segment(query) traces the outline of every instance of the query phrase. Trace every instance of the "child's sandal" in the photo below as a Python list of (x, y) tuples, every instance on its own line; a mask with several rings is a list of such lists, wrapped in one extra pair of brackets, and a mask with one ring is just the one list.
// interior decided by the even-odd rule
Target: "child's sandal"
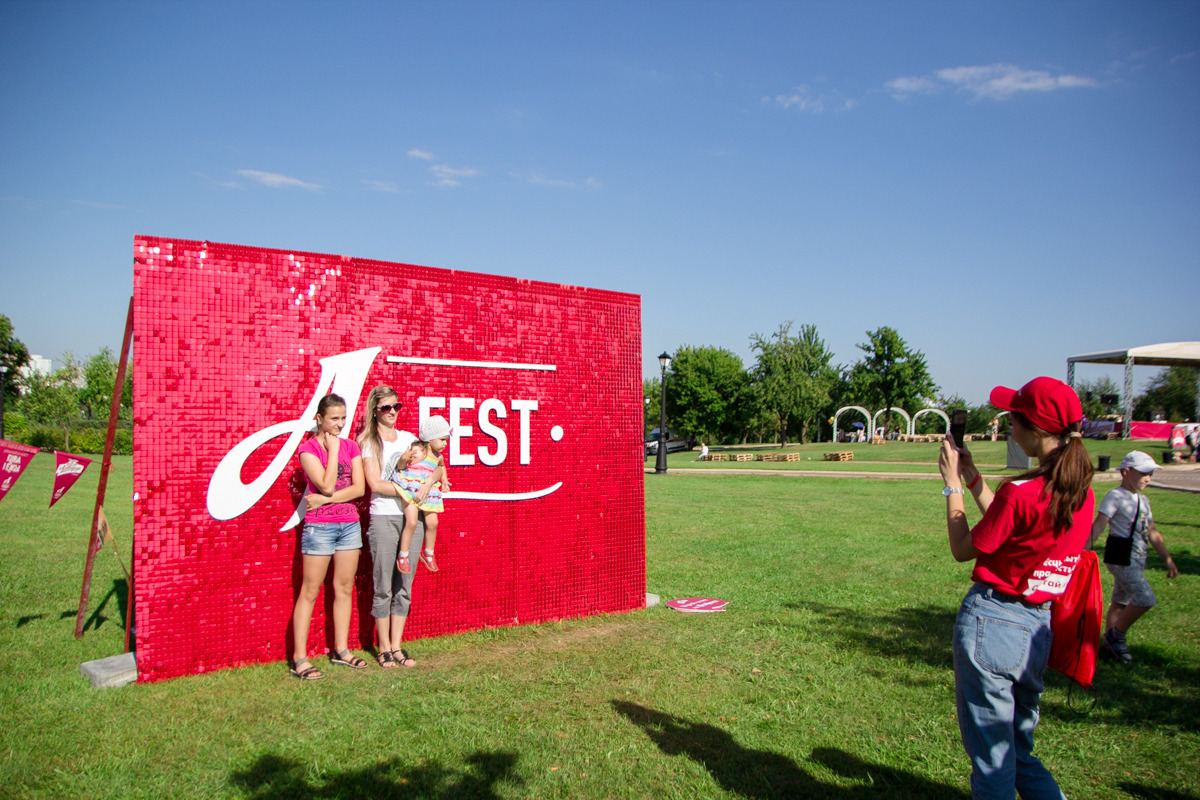
[(439, 569), (433, 554), (422, 550), (419, 556), (420, 559), (431, 572), (437, 572)]
[[(310, 663), (306, 657), (293, 665), (289, 670), (290, 674), (301, 680), (308, 681), (314, 681), (323, 678), (323, 674)], [(310, 664), (306, 669), (300, 669), (301, 664)]]
[(398, 571), (403, 574), (409, 574), (413, 571), (408, 557), (403, 555), (402, 555), (397, 558), (396, 565)]
[(367, 663), (362, 659), (353, 654), (349, 649), (336, 653), (331, 653), (330, 658), (330, 663), (334, 665), (343, 666), (359, 670), (367, 668)]

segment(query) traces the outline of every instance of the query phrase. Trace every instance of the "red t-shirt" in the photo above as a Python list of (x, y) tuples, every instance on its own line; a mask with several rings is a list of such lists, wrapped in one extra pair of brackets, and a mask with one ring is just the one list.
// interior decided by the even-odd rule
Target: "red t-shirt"
[(1045, 478), (1028, 481), (1006, 483), (997, 491), (985, 517), (971, 530), (972, 542), (979, 552), (972, 575), (973, 580), (986, 583), (1003, 593), (1020, 597), (1034, 604), (1046, 602), (1064, 591), (1090, 535), (1095, 499), (1090, 487), (1083, 505), (1074, 513), (1072, 526), (1056, 536), (1047, 511), (1050, 497), (1044, 493)]

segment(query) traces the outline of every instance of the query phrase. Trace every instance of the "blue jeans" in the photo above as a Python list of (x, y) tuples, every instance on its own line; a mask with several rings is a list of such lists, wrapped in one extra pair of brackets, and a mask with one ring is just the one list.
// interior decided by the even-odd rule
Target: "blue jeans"
[(360, 522), (347, 522), (305, 523), (301, 539), (301, 551), (304, 555), (319, 556), (333, 556), (335, 551), (361, 549), (362, 545)]
[(1039, 702), (1052, 639), (1049, 608), (1034, 607), (977, 582), (964, 598), (955, 624), (953, 646), (958, 720), (964, 746), (972, 762), (971, 789), (975, 800), (1013, 800), (1015, 791), (1025, 800), (1066, 800), (1051, 774), (1033, 754), (1033, 732), (1039, 721)]

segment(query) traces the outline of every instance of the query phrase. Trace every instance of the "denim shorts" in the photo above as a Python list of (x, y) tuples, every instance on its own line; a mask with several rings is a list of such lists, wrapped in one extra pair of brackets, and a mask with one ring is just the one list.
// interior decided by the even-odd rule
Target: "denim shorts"
[(336, 551), (362, 549), (361, 527), (358, 521), (351, 522), (305, 523), (301, 541), (301, 551), (304, 555), (321, 556), (332, 556)]
[(1136, 562), (1128, 566), (1105, 565), (1114, 578), (1114, 586), (1111, 598), (1113, 604), (1150, 608), (1157, 604), (1156, 596), (1144, 574), (1144, 564), (1140, 564)]

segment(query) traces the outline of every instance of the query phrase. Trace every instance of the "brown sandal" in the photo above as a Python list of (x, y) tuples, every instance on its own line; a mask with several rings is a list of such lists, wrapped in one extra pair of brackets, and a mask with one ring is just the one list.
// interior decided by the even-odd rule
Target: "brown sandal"
[(367, 668), (367, 663), (362, 659), (353, 654), (349, 649), (336, 653), (331, 653), (330, 658), (330, 664), (348, 667), (359, 670)]
[[(290, 674), (301, 680), (308, 681), (313, 681), (318, 680), (324, 677), (322, 673), (317, 669), (305, 658), (294, 664), (289, 670)], [(300, 669), (301, 664), (310, 664), (306, 669)]]

